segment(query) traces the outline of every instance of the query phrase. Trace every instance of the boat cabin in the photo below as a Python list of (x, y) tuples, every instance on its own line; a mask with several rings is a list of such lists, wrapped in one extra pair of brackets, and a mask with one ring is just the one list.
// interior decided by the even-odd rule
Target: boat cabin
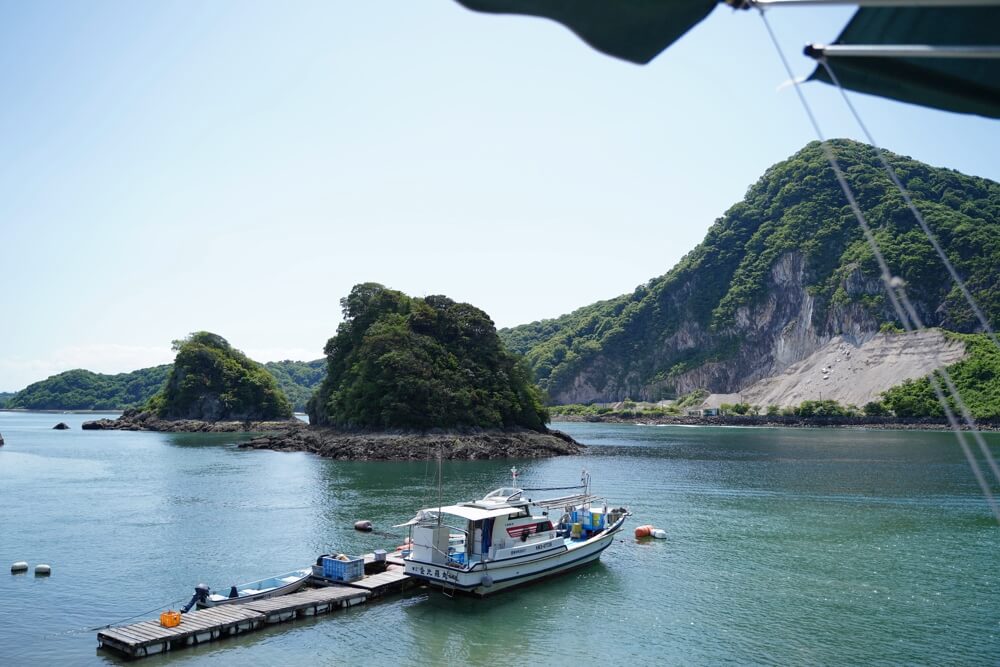
[(522, 488), (504, 487), (492, 491), (481, 499), (459, 504), (421, 510), (413, 520), (401, 525), (411, 527), (409, 560), (430, 565), (469, 569), (480, 563), (489, 563), (545, 553), (566, 547), (567, 540), (585, 540), (604, 528), (604, 516), (600, 510), (590, 511), (589, 496), (573, 496), (536, 503), (525, 497)]

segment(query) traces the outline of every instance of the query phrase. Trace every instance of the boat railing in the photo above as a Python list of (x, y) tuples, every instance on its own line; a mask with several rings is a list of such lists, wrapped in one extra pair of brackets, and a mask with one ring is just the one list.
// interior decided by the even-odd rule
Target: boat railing
[(535, 501), (532, 501), (534, 505), (547, 509), (564, 509), (567, 507), (573, 507), (603, 499), (602, 497), (591, 494), (578, 494), (574, 495)]

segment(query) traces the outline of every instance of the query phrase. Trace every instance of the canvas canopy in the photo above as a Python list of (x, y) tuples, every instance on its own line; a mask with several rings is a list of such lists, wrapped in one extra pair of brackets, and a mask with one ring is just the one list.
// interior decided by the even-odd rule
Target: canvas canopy
[[(875, 7), (859, 9), (834, 44), (871, 46), (912, 45), (935, 47), (918, 57), (902, 57), (879, 54), (880, 48), (872, 49), (873, 56), (837, 55), (835, 50), (815, 52), (826, 59), (841, 85), (850, 89), (931, 107), (1000, 118), (1000, 57), (954, 57), (964, 49), (975, 47), (998, 47), (1000, 43), (1000, 6), (988, 7)], [(824, 66), (818, 66), (810, 79), (833, 83)]]
[[(453, 505), (440, 507), (440, 513), (456, 516), (472, 521), (516, 514), (522, 510), (518, 507), (505, 507), (493, 509), (486, 509), (462, 505)], [(434, 520), (439, 508), (429, 508), (419, 512), (417, 516), (405, 523), (393, 527), (403, 527)]]
[[(456, 0), (472, 10), (495, 13), (515, 13), (548, 18), (565, 25), (598, 51), (639, 64), (646, 64), (708, 15), (720, 0)], [(952, 57), (940, 57), (941, 49), (930, 49), (934, 57), (844, 56), (813, 50), (812, 54), (825, 56), (844, 88), (950, 111), (1000, 117), (1000, 59), (993, 57)], [(987, 47), (978, 51), (1000, 48), (1000, 0), (992, 6), (983, 6), (993, 0), (912, 0), (916, 3), (976, 4), (981, 6), (939, 6), (864, 7), (858, 10), (834, 45), (916, 45), (936, 47)], [(831, 0), (728, 0), (725, 4), (744, 9), (792, 4), (829, 4)], [(810, 80), (831, 82), (822, 65), (811, 74)]]
[(718, 0), (457, 0), (460, 4), (477, 11), (496, 13), (514, 13), (548, 18), (561, 23), (598, 51), (639, 64), (646, 64), (709, 14), (718, 5)]

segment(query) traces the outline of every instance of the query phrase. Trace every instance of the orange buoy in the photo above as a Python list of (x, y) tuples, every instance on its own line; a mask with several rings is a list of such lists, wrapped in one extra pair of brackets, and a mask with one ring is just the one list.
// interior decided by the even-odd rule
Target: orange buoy
[(634, 532), (636, 538), (649, 537), (653, 529), (653, 525), (644, 525), (636, 528)]

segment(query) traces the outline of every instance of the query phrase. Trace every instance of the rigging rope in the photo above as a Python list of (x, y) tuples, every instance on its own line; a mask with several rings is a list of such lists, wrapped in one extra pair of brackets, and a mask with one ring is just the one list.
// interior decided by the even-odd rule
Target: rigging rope
[[(868, 141), (873, 147), (880, 162), (929, 241), (963, 295), (966, 301), (975, 314), (987, 336), (1000, 350), (1000, 342), (985, 316), (947, 256), (921, 213), (916, 207), (908, 192), (899, 179), (895, 171), (886, 158), (840, 83), (827, 58), (823, 57), (818, 60), (823, 65), (840, 94)], [(942, 368), (940, 373), (950, 395), (955, 397), (963, 417), (996, 479), (1000, 482), (1000, 468), (988, 447), (971, 414), (946, 369)], [(901, 292), (901, 300), (917, 330), (926, 328), (905, 292)], [(982, 486), (986, 485), (984, 493), (997, 515), (996, 505), (974, 459), (970, 459), (973, 471)], [(936, 374), (930, 374), (929, 379), (936, 396), (946, 411), (951, 408), (945, 404), (945, 394), (937, 383)], [(962, 437), (959, 437), (964, 450), (967, 446)]]
[[(832, 148), (825, 138), (813, 112), (801, 89), (801, 83), (795, 76), (762, 7), (758, 7), (762, 21), (810, 122), (819, 140), (823, 151), (877, 261), (886, 292), (900, 321), (908, 332), (925, 328), (905, 292), (905, 284), (901, 279), (893, 277), (870, 227), (842, 171)], [(996, 520), (1000, 523), (1000, 510), (976, 458), (968, 444), (958, 420), (938, 382), (933, 372), (929, 377), (933, 389), (959, 442), (965, 456)], [(984, 453), (995, 475), (1000, 481), (1000, 472), (962, 398), (956, 389), (946, 369), (942, 368), (935, 372), (940, 374), (981, 449)]]
[(569, 490), (580, 489), (585, 488), (585, 485), (581, 485), (558, 487), (542, 487), (530, 488), (524, 487), (520, 490), (525, 491), (544, 491), (565, 490)]
[(973, 311), (983, 329), (995, 345), (1000, 349), (1000, 342), (984, 314), (947, 256), (921, 213), (914, 204), (910, 195), (899, 179), (894, 169), (885, 157), (884, 152), (876, 142), (851, 101), (826, 57), (822, 57), (818, 60), (826, 70), (845, 103), (860, 127), (868, 142), (874, 149), (880, 162), (929, 241), (963, 295), (967, 303)]

